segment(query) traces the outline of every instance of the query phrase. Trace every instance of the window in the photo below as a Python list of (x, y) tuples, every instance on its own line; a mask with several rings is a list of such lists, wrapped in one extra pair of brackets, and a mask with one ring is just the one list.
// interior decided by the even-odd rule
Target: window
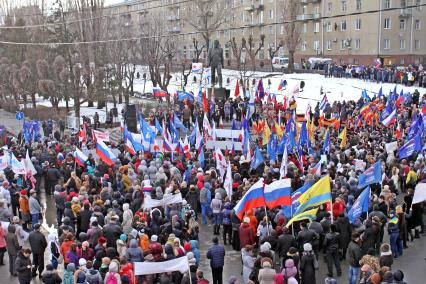
[(361, 28), (361, 19), (356, 19), (355, 22), (355, 30), (360, 30)]
[(346, 12), (347, 10), (347, 1), (346, 0), (342, 0), (341, 3), (341, 10), (342, 12)]
[(326, 48), (327, 50), (331, 50), (331, 44), (332, 44), (331, 40), (327, 40), (326, 44)]
[(273, 19), (273, 10), (269, 10), (269, 19)]
[(284, 33), (284, 25), (281, 25), (280, 28), (280, 34), (283, 35)]
[(306, 41), (303, 41), (301, 45), (301, 47), (302, 51), (306, 51), (307, 46)]
[(405, 39), (400, 39), (400, 49), (405, 49), (405, 43), (406, 43)]
[(400, 59), (400, 64), (403, 65), (405, 64), (405, 59), (403, 58)]
[(274, 34), (273, 26), (270, 26), (269, 29), (269, 34), (272, 35)]
[(320, 7), (321, 6), (318, 5), (314, 6), (314, 10), (313, 8), (314, 14), (319, 14), (320, 12)]
[(318, 33), (320, 30), (320, 23), (319, 22), (315, 22), (314, 25), (314, 33)]
[(306, 5), (302, 7), (302, 14), (307, 14), (307, 6)]
[(331, 22), (327, 22), (326, 24), (326, 28), (327, 32), (332, 32), (332, 23)]
[(390, 49), (390, 39), (384, 39), (384, 49)]
[(399, 25), (400, 30), (405, 30), (406, 26), (406, 22), (405, 19), (401, 19), (400, 22), (400, 27)]
[(262, 26), (259, 28), (260, 34), (265, 34), (264, 29), (264, 27)]
[(362, 8), (362, 0), (356, 0), (356, 10), (361, 10)]
[(346, 40), (344, 39), (342, 39), (340, 43), (340, 49), (343, 50), (345, 49), (346, 45)]
[(418, 19), (416, 19), (415, 22), (414, 26), (415, 30), (420, 30), (421, 28), (420, 20)]
[(401, 0), (401, 7), (403, 8), (407, 6), (406, 0)]
[(384, 3), (384, 8), (387, 9), (391, 8), (391, 0), (385, 0)]
[(416, 39), (414, 42), (415, 49), (418, 50), (420, 49), (420, 40)]
[(360, 49), (361, 45), (361, 43), (360, 39), (356, 39), (355, 42), (355, 49)]
[(331, 13), (332, 11), (332, 4), (333, 3), (329, 2), (327, 4), (327, 9), (328, 13)]
[(259, 60), (264, 60), (264, 48), (262, 47), (259, 51)]
[(260, 11), (259, 18), (259, 23), (263, 23), (264, 22), (263, 19), (264, 19), (263, 16), (263, 11)]
[(317, 51), (321, 48), (319, 48), (320, 44), (318, 43), (321, 43), (317, 40), (316, 39), (313, 43), (313, 48), (316, 52)]
[(341, 23), (341, 31), (346, 31), (346, 20), (343, 20)]
[(307, 23), (303, 23), (303, 33), (307, 33)]
[(391, 19), (389, 18), (385, 18), (384, 21), (384, 29), (390, 29), (391, 27)]

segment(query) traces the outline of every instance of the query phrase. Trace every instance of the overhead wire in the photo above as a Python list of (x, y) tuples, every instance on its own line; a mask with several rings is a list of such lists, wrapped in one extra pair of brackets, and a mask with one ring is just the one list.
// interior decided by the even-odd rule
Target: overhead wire
[[(136, 41), (146, 39), (150, 39), (168, 37), (173, 37), (200, 34), (208, 32), (217, 32), (239, 30), (244, 29), (253, 28), (254, 26), (250, 24), (245, 24), (247, 25), (232, 27), (226, 27), (218, 29), (202, 30), (180, 33), (156, 35), (154, 36), (141, 36), (135, 37), (114, 39), (110, 39), (91, 41), (56, 42), (22, 42), (4, 41), (0, 41), (0, 44), (11, 45), (45, 46), (60, 45), (70, 45), (93, 44), (99, 44), (123, 41)], [(376, 9), (372, 10), (348, 13), (343, 14), (339, 14), (328, 16), (323, 16), (313, 19), (316, 21), (332, 19), (341, 18), (349, 16), (353, 16), (369, 14), (374, 14), (382, 12), (387, 12), (396, 10), (417, 8), (426, 6), (426, 3), (422, 4), (414, 5), (407, 6), (403, 8), (398, 7), (390, 8)], [(302, 22), (308, 21), (304, 19), (295, 19), (297, 20), (281, 21), (269, 23), (261, 23), (253, 24), (256, 26), (274, 26), (293, 23)], [(192, 0), (184, 0), (180, 2), (176, 2), (170, 5), (176, 5), (177, 3), (188, 2)], [(56, 23), (55, 25), (63, 25), (64, 22), (60, 23)]]

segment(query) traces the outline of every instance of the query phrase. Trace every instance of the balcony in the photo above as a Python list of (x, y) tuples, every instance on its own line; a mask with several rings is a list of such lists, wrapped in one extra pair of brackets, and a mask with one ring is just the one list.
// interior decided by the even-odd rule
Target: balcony
[(296, 16), (296, 20), (301, 21), (305, 21), (314, 19), (313, 18), (313, 14), (304, 14), (302, 15), (298, 15)]
[(250, 5), (244, 8), (245, 11), (250, 11), (248, 12), (253, 11), (254, 11), (255, 7), (254, 5)]
[(410, 8), (403, 8), (405, 9), (400, 9), (400, 13), (399, 17), (402, 18), (408, 18), (412, 16), (412, 9)]
[(169, 33), (171, 34), (180, 33), (181, 31), (180, 27), (170, 27), (168, 30)]

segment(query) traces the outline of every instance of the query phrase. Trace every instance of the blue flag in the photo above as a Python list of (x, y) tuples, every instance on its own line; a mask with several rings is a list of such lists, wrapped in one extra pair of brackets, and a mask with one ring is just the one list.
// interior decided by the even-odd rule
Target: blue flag
[(187, 133), (188, 131), (188, 129), (183, 125), (182, 121), (178, 118), (176, 114), (174, 116), (174, 124), (177, 129), (181, 129), (183, 132)]
[(253, 159), (251, 163), (251, 169), (257, 169), (260, 164), (264, 163), (264, 159), (260, 150), (258, 147), (256, 147)]
[(420, 130), (416, 135), (402, 146), (399, 150), (399, 158), (402, 159), (410, 156), (416, 151), (421, 151), (422, 149), (422, 139), (421, 135), (422, 133)]
[(323, 153), (325, 154), (329, 154), (330, 150), (330, 132), (328, 129), (326, 135), (323, 146)]
[(364, 173), (359, 176), (359, 182), (358, 186), (359, 188), (363, 188), (371, 184), (377, 183), (381, 183), (382, 178), (381, 161), (378, 161), (372, 166), (366, 170), (365, 169)]
[(307, 121), (303, 122), (300, 130), (298, 142), (298, 146), (303, 146), (308, 144), (309, 140), (309, 138), (307, 128), (306, 122)]
[(366, 90), (364, 88), (362, 91), (362, 95), (361, 95), (363, 99), (369, 102), (371, 101), (371, 99), (368, 95)]
[(378, 93), (378, 96), (376, 96), (380, 99), (382, 99), (383, 95), (383, 92), (382, 87), (381, 87)]
[(359, 196), (354, 203), (352, 207), (349, 211), (347, 216), (349, 220), (352, 224), (356, 222), (356, 220), (360, 217), (363, 212), (368, 212), (369, 206), (370, 191), (370, 187), (367, 187)]
[(267, 148), (267, 152), (269, 156), (271, 161), (277, 161), (277, 139), (276, 135), (272, 133), (270, 136), (269, 143), (268, 141)]
[(201, 145), (199, 151), (199, 155), (198, 159), (203, 169), (205, 166), (205, 159), (203, 145)]
[(160, 134), (161, 135), (163, 135), (163, 129), (159, 122), (159, 121), (156, 117), (155, 119), (155, 126), (157, 130)]

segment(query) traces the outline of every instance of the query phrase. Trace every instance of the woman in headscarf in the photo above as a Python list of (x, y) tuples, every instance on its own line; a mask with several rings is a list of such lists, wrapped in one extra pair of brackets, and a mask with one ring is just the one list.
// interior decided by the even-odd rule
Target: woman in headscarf
[[(60, 254), (60, 247), (57, 239), (57, 235), (50, 232), (47, 238), (48, 240), (48, 247), (47, 247), (49, 251), (49, 258), (50, 262), (55, 270), (56, 270), (60, 261), (59, 262)], [(61, 263), (63, 260), (62, 258)]]

